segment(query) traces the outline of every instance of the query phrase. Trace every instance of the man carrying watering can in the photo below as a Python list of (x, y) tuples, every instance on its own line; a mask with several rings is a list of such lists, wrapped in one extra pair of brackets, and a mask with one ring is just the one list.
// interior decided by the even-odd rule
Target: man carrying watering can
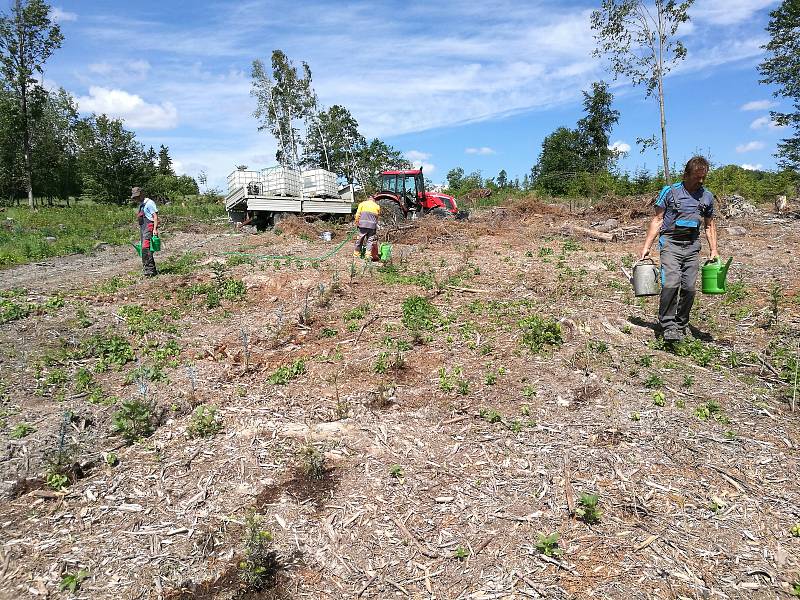
[(709, 244), (710, 260), (718, 259), (717, 234), (715, 220), (715, 200), (713, 194), (702, 186), (710, 166), (705, 158), (696, 155), (687, 162), (681, 182), (663, 188), (656, 202), (655, 215), (649, 225), (641, 254), (641, 260), (649, 256), (652, 243), (658, 236), (661, 267), (661, 288), (659, 304), (659, 321), (665, 342), (679, 342), (688, 332), (689, 318), (694, 299), (701, 247), (700, 238), (701, 223)]
[(380, 212), (380, 206), (372, 198), (368, 198), (359, 204), (355, 216), (355, 223), (358, 229), (358, 233), (355, 241), (354, 258), (360, 258), (362, 250), (366, 249), (371, 260), (378, 260), (376, 235)]
[(141, 254), (144, 276), (151, 277), (157, 275), (157, 271), (151, 246), (151, 238), (158, 235), (158, 209), (154, 201), (144, 196), (140, 187), (133, 187), (131, 193), (131, 199), (139, 202), (137, 217), (140, 228)]

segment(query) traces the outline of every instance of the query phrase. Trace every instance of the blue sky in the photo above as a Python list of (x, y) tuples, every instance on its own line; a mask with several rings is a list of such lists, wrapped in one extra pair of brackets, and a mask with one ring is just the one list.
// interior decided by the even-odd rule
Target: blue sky
[[(258, 132), (250, 90), (250, 64), (257, 57), (268, 63), (272, 50), (280, 47), (297, 64), (306, 60), (312, 69), (315, 89), (323, 105), (341, 104), (349, 108), (367, 137), (379, 136), (417, 162), (434, 181), (443, 181), (449, 169), (457, 166), (492, 177), (504, 168), (511, 178), (523, 176), (537, 160), (543, 138), (559, 126), (573, 127), (582, 114), (582, 91), (598, 80), (613, 81), (602, 60), (591, 57), (594, 44), (588, 15), (600, 2), (574, 2), (485, 0), (479, 3), (442, 0), (435, 2), (251, 0), (232, 2), (197, 0), (193, 2), (65, 0), (52, 6), (66, 39), (48, 63), (44, 74), (48, 85), (63, 86), (75, 96), (83, 113), (100, 112), (123, 119), (145, 145), (168, 145), (178, 171), (195, 176), (201, 169), (209, 174), (209, 183), (222, 188), (226, 176), (238, 163), (260, 168), (274, 163), (275, 142), (266, 132)], [(773, 169), (776, 143), (788, 133), (773, 126), (769, 118), (769, 108), (786, 108), (786, 101), (774, 100), (771, 87), (759, 84), (756, 68), (763, 55), (769, 11), (778, 5), (777, 0), (698, 0), (690, 10), (692, 20), (680, 33), (690, 55), (666, 80), (668, 135), (671, 162), (681, 164), (699, 149), (718, 163)], [(621, 117), (611, 139), (630, 153), (619, 164), (628, 171), (642, 166), (654, 171), (660, 163), (659, 152), (638, 153), (634, 139), (658, 133), (658, 103), (621, 80), (611, 85)]]

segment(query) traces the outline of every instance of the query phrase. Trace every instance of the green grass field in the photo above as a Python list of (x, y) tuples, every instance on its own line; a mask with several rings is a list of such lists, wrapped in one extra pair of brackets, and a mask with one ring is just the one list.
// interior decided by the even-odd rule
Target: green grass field
[[(135, 207), (107, 205), (80, 201), (70, 208), (58, 207), (39, 208), (32, 211), (26, 207), (7, 207), (0, 217), (0, 269), (40, 260), (75, 253), (88, 253), (99, 243), (118, 245), (130, 243), (138, 239)], [(174, 204), (159, 207), (161, 217), (166, 225), (179, 227), (184, 221), (192, 223), (207, 223), (226, 214), (223, 205), (216, 203), (202, 203), (188, 202), (184, 205)]]

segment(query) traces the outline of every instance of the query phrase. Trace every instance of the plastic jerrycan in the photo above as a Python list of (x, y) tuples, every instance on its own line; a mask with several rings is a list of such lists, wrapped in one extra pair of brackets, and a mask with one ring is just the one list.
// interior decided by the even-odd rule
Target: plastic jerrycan
[(716, 259), (707, 261), (702, 267), (702, 293), (707, 294), (722, 294), (726, 293), (726, 283), (727, 272), (733, 260), (731, 256), (723, 266), (718, 256)]
[(659, 272), (658, 268), (651, 259), (647, 258), (638, 262), (633, 268), (631, 279), (635, 296), (651, 296), (659, 294)]

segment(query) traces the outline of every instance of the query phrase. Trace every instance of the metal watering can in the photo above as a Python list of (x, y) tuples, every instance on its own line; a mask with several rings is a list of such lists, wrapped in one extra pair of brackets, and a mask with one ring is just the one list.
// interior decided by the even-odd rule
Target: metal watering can
[(726, 276), (733, 259), (731, 256), (723, 266), (718, 256), (717, 259), (706, 261), (702, 268), (702, 293), (707, 294), (722, 294), (726, 293)]
[(627, 276), (633, 287), (635, 296), (639, 297), (644, 296), (653, 296), (659, 294), (659, 270), (652, 259), (647, 258), (640, 261), (634, 266), (631, 274), (622, 267), (623, 273)]

